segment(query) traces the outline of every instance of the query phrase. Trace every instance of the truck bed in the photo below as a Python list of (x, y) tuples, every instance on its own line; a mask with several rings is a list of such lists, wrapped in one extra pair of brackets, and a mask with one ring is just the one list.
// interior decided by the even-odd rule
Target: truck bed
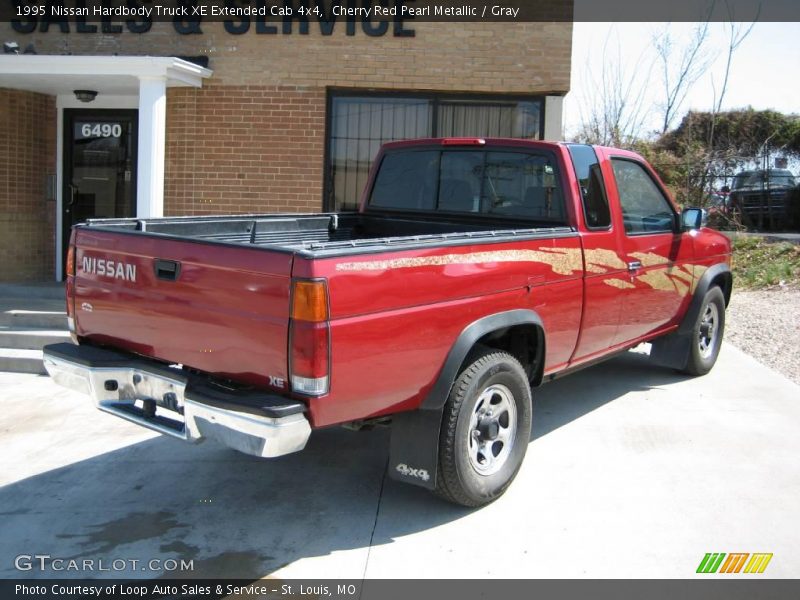
[(319, 258), (365, 252), (385, 250), (389, 246), (393, 249), (411, 246), (456, 243), (472, 240), (479, 241), (493, 238), (522, 237), (570, 232), (570, 228), (565, 226), (553, 227), (553, 223), (520, 223), (520, 219), (488, 221), (484, 215), (474, 220), (461, 214), (456, 220), (427, 214), (418, 218), (385, 214), (343, 213), (317, 213), (313, 214), (282, 214), (209, 217), (178, 217), (150, 219), (99, 219), (87, 221), (87, 225), (93, 229), (215, 243), (263, 247), (273, 251), (297, 253), (309, 258)]
[(298, 275), (298, 257), (308, 265), (316, 260), (400, 250), (429, 249), (510, 242), (572, 235), (569, 228), (536, 228), (534, 223), (487, 220), (484, 214), (479, 221), (466, 216), (456, 219), (431, 216), (343, 213), (335, 214), (295, 214), (92, 220), (74, 228), (75, 259), (74, 294), (76, 334), (87, 342), (179, 364), (215, 376), (263, 387), (271, 381), (288, 381), (287, 348), (291, 278)]

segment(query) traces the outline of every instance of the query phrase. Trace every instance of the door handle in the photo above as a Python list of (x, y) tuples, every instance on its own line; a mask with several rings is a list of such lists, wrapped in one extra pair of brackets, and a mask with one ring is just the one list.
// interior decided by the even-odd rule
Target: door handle
[(177, 261), (159, 259), (155, 259), (154, 268), (156, 276), (159, 279), (170, 281), (176, 281), (180, 275), (181, 263)]
[(642, 263), (639, 261), (634, 261), (627, 263), (628, 272), (634, 272), (640, 270), (642, 267)]
[(66, 206), (71, 208), (75, 202), (75, 198), (77, 191), (76, 186), (72, 184), (68, 184), (68, 192), (69, 192), (67, 201)]

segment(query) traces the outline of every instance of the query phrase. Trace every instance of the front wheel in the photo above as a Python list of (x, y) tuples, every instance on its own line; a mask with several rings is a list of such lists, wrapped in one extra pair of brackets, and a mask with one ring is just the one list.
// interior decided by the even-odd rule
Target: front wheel
[(706, 293), (698, 316), (693, 328), (691, 337), (688, 363), (684, 371), (689, 374), (697, 376), (707, 374), (715, 364), (720, 350), (725, 324), (725, 300), (721, 288), (714, 286)]
[(436, 493), (447, 500), (464, 506), (475, 507), (488, 504), (504, 493), (518, 472), (526, 451), (531, 431), (531, 390), (525, 371), (517, 359), (508, 353), (487, 348), (471, 359), (456, 379), (444, 409), (439, 450), (439, 476), (437, 482)]

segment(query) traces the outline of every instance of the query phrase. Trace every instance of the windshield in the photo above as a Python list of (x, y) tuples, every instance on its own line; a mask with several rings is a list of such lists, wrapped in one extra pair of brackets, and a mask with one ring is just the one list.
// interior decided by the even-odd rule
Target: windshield
[(733, 189), (760, 189), (768, 187), (771, 188), (786, 188), (795, 186), (795, 179), (791, 172), (787, 170), (782, 170), (775, 169), (768, 172), (763, 170), (753, 171), (745, 171), (738, 174), (734, 177)]

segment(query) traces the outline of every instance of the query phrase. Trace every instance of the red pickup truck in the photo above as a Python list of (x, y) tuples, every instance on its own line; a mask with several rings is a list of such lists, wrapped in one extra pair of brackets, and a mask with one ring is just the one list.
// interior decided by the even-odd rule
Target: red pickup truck
[(44, 349), (45, 366), (57, 383), (89, 394), (101, 410), (190, 442), (210, 438), (255, 456), (274, 457), (303, 449), (312, 430), (342, 423), (351, 427), (391, 424), (390, 472), (395, 478), (431, 489), (448, 500), (468, 506), (487, 504), (505, 491), (521, 465), (531, 432), (531, 388), (649, 340), (653, 362), (699, 376), (711, 369), (719, 351), (732, 284), (729, 241), (722, 235), (702, 226), (703, 212), (692, 208), (679, 213), (656, 174), (640, 156), (627, 151), (583, 145), (520, 140), (459, 138), (406, 141), (384, 145), (374, 163), (359, 212), (94, 220), (74, 227), (67, 259), (67, 312), (76, 344), (55, 344)]

